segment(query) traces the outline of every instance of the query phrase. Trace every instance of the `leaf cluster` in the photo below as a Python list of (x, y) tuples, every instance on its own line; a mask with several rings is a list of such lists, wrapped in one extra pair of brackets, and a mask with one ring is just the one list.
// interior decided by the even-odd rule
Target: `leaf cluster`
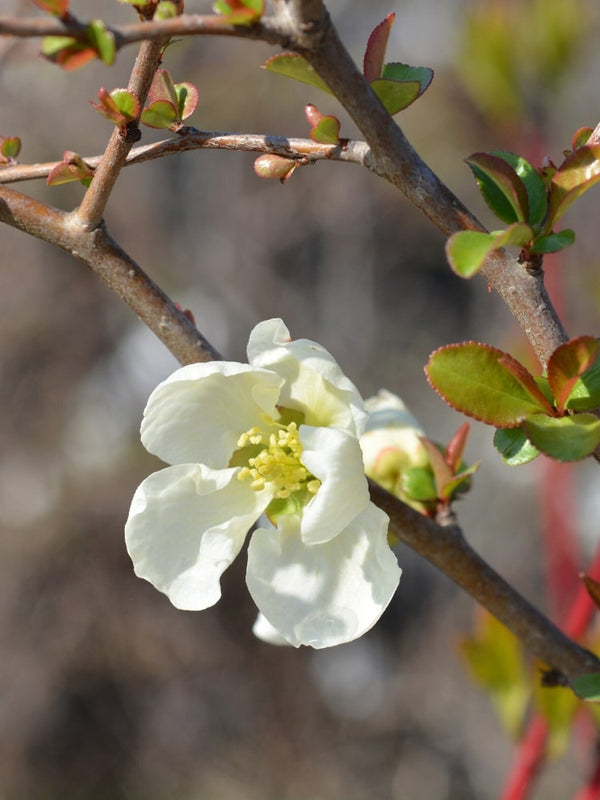
[(600, 342), (591, 336), (582, 336), (571, 340), (555, 350), (550, 358), (544, 375), (535, 377), (519, 362), (507, 353), (485, 344), (469, 342), (444, 346), (433, 352), (425, 369), (430, 384), (451, 406), (464, 413), (497, 428), (494, 444), (505, 462), (514, 466), (529, 462), (542, 452), (558, 461), (574, 461), (590, 456), (600, 444), (600, 419), (593, 412), (600, 407)]

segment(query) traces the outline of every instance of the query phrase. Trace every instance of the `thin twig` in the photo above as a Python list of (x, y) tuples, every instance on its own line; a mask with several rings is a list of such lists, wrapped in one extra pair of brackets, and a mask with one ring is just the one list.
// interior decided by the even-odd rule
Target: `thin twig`
[[(126, 158), (124, 166), (143, 163), (147, 161), (198, 149), (226, 150), (276, 154), (310, 163), (322, 160), (339, 161), (364, 165), (369, 161), (370, 148), (362, 141), (345, 140), (341, 145), (320, 144), (310, 139), (297, 138), (259, 134), (245, 134), (191, 130), (187, 133), (154, 143), (132, 148)], [(36, 164), (20, 164), (0, 169), (0, 184), (7, 184), (36, 179), (45, 178), (60, 162), (55, 161)], [(101, 162), (102, 156), (82, 157), (87, 165), (94, 168)]]
[[(133, 145), (140, 137), (139, 117), (127, 124), (125, 135), (120, 127), (115, 127), (110, 138), (107, 148), (95, 171), (94, 176), (79, 207), (73, 214), (73, 221), (87, 230), (91, 230), (100, 224), (110, 195), (122, 168)], [(164, 41), (144, 41), (140, 46), (129, 80), (128, 89), (138, 98), (141, 110), (144, 104), (157, 68), (159, 64)]]

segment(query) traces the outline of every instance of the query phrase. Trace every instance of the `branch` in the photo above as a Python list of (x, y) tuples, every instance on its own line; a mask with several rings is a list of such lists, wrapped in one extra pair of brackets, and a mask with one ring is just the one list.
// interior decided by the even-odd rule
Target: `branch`
[[(340, 40), (325, 10), (319, 22), (311, 30), (311, 44), (307, 46), (307, 31), (303, 30), (293, 45), (309, 62), (326, 82), (352, 118), (372, 150), (372, 170), (393, 184), (447, 236), (459, 230), (486, 231), (480, 222), (437, 177), (413, 148), (397, 125), (383, 107), (367, 82), (357, 68)], [(545, 364), (552, 352), (568, 338), (559, 318), (546, 293), (541, 270), (531, 273), (504, 252), (495, 251), (487, 260), (482, 272), (491, 287), (498, 292), (524, 331), (541, 363)]]
[[(126, 158), (124, 166), (141, 163), (162, 157), (200, 149), (211, 149), (271, 153), (312, 163), (321, 160), (339, 161), (358, 164), (369, 168), (370, 158), (370, 149), (366, 143), (359, 141), (346, 141), (341, 145), (319, 144), (310, 139), (296, 138), (258, 134), (244, 134), (201, 131), (191, 128), (186, 133), (180, 134), (176, 137), (131, 149)], [(0, 185), (47, 177), (58, 161), (33, 164), (21, 164), (0, 169)], [(97, 167), (103, 157), (97, 155), (83, 158), (86, 164), (93, 168)]]
[(394, 497), (381, 487), (370, 480), (371, 500), (391, 517), (389, 533), (424, 557), (449, 577), (490, 612), (517, 636), (532, 653), (552, 668), (558, 670), (569, 682), (579, 675), (600, 671), (600, 661), (592, 653), (577, 645), (507, 583), (472, 549), (457, 526), (442, 526), (420, 514)]
[(127, 88), (139, 99), (140, 109), (138, 117), (127, 125), (124, 134), (120, 127), (115, 127), (110, 138), (107, 148), (97, 167), (93, 178), (78, 209), (73, 214), (74, 220), (86, 230), (92, 230), (100, 224), (110, 195), (134, 142), (142, 138), (139, 129), (139, 118), (160, 60), (164, 40), (142, 42), (133, 67)]
[[(171, 19), (112, 26), (107, 25), (106, 29), (113, 34), (117, 51), (124, 46), (142, 41), (161, 41), (174, 37), (205, 35), (229, 36), (263, 41), (286, 48), (290, 33), (282, 25), (280, 21), (268, 16), (263, 16), (260, 21), (251, 26), (233, 25), (225, 22), (222, 16), (214, 15), (184, 14)], [(87, 41), (86, 26), (74, 19), (64, 21), (55, 17), (41, 18), (24, 18), (0, 17), (0, 35), (13, 36), (23, 38), (35, 38), (47, 36), (68, 36), (81, 41)]]
[(72, 215), (46, 205), (8, 188), (0, 188), (0, 221), (33, 235), (70, 253), (84, 262), (125, 302), (156, 335), (182, 364), (212, 360), (220, 357), (217, 351), (198, 331), (186, 316), (114, 241), (102, 225), (89, 232), (78, 225), (74, 225)]

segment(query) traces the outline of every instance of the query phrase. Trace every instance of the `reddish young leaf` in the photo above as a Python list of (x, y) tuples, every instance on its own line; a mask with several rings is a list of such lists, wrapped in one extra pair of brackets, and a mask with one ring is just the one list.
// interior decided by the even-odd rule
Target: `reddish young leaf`
[(312, 104), (307, 104), (305, 107), (305, 115), (307, 120), (312, 127), (317, 126), (324, 116), (318, 109), (317, 107)]
[(0, 137), (0, 165), (5, 164), (10, 164), (15, 163), (21, 148), (21, 138), (14, 136), (16, 137)]
[(61, 36), (48, 36), (43, 39), (41, 51), (43, 56), (63, 69), (69, 71), (79, 68), (90, 61), (95, 59), (98, 55), (96, 51), (90, 44), (83, 42), (79, 42), (71, 37)]
[(340, 121), (334, 116), (323, 116), (317, 125), (314, 126), (310, 132), (310, 137), (316, 142), (324, 144), (340, 144), (340, 139), (339, 135), (340, 127)]
[(36, 5), (41, 9), (49, 13), (62, 17), (66, 16), (69, 4), (69, 0), (33, 0), (34, 4)]
[(445, 458), (446, 462), (450, 467), (453, 473), (456, 474), (460, 468), (463, 458), (464, 451), (468, 437), (470, 428), (470, 423), (464, 423), (455, 433), (445, 449)]
[(49, 174), (46, 181), (48, 186), (54, 186), (73, 181), (78, 180), (82, 181), (87, 186), (91, 182), (94, 172), (92, 168), (87, 165), (79, 155), (71, 151), (64, 151), (63, 156), (63, 161), (56, 165)]
[(199, 94), (196, 86), (188, 82), (184, 82), (175, 85), (174, 87), (177, 99), (178, 119), (182, 121), (190, 117), (195, 110), (197, 106)]
[(577, 149), (567, 157), (552, 178), (549, 220), (553, 225), (575, 200), (600, 180), (600, 145), (586, 145)]
[(383, 71), (384, 61), (389, 35), (395, 19), (395, 13), (391, 11), (382, 22), (377, 25), (370, 35), (367, 44), (364, 56), (363, 65), (363, 73), (366, 80), (370, 82), (381, 77)]
[(558, 411), (562, 413), (571, 392), (580, 376), (593, 366), (598, 357), (600, 343), (592, 336), (582, 336), (571, 340), (558, 348), (552, 354), (548, 362), (548, 378), (556, 403)]
[(419, 437), (426, 450), (434, 476), (438, 497), (442, 497), (442, 489), (453, 479), (453, 472), (450, 466), (447, 464), (443, 454), (435, 443), (425, 437)]

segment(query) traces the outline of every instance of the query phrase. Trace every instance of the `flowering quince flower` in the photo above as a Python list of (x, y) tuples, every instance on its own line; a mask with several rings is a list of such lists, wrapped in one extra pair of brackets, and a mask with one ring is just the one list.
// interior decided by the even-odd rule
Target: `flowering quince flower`
[(171, 465), (149, 476), (135, 491), (126, 525), (126, 543), (137, 575), (151, 582), (180, 609), (199, 610), (214, 605), (221, 596), (220, 577), (241, 550), (248, 530), (264, 513), (270, 522), (255, 529), (248, 547), (247, 586), (260, 611), (254, 632), (267, 641), (324, 648), (353, 640), (368, 631), (379, 618), (397, 588), (401, 572), (387, 542), (388, 516), (370, 502), (359, 439), (367, 416), (359, 393), (324, 347), (308, 340), (292, 341), (281, 319), (259, 322), (250, 335), (247, 351), (249, 363), (221, 362), (191, 364), (176, 371), (151, 393), (140, 432), (145, 448)]
[(425, 433), (399, 397), (383, 388), (377, 395), (365, 401), (365, 407), (370, 414), (364, 432), (360, 438), (360, 444), (363, 452), (366, 474), (389, 491), (417, 510), (424, 512), (424, 505), (407, 496), (402, 487), (403, 472), (412, 467), (426, 467), (429, 462), (427, 451), (421, 440)]

